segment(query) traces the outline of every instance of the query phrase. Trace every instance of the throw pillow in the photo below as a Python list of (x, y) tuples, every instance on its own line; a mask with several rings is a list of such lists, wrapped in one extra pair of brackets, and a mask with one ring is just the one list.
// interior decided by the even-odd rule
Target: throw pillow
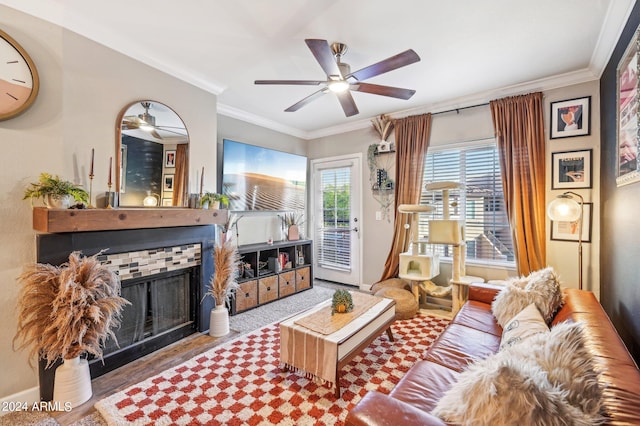
[(581, 325), (572, 323), (555, 326), (549, 333), (540, 333), (530, 337), (525, 345), (515, 345), (470, 365), (438, 402), (432, 413), (449, 423), (467, 425), (497, 425), (516, 424), (539, 425), (592, 425), (602, 423), (603, 419), (600, 413), (602, 402), (602, 390), (598, 383), (593, 361), (584, 345)]
[(549, 324), (555, 313), (562, 305), (564, 301), (560, 283), (557, 276), (551, 267), (533, 272), (526, 277), (521, 277), (509, 280), (504, 288), (497, 295), (492, 304), (492, 311), (498, 323), (504, 328), (508, 321), (530, 304), (534, 303), (542, 315), (545, 321)]
[(560, 387), (567, 392), (566, 399), (570, 404), (580, 408), (583, 412), (595, 418), (600, 411), (603, 395), (603, 389), (598, 380), (598, 374), (595, 361), (587, 347), (583, 324), (579, 322), (563, 322), (552, 327), (549, 333), (534, 335), (527, 339), (527, 344), (511, 346), (506, 352), (518, 359), (530, 359), (542, 368), (546, 373), (549, 381), (552, 385)]
[(535, 334), (550, 331), (535, 304), (531, 303), (507, 323), (503, 331), (500, 348), (502, 350)]

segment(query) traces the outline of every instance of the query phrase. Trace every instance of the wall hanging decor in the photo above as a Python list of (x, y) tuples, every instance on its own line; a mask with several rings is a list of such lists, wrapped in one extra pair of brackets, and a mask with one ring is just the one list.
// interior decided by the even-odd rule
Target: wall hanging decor
[(639, 101), (640, 86), (638, 76), (640, 69), (640, 26), (636, 31), (630, 43), (620, 61), (617, 68), (617, 139), (618, 153), (616, 182), (618, 186), (640, 181), (640, 166), (638, 159), (640, 140), (640, 124)]
[(550, 123), (551, 127), (550, 132), (550, 138), (553, 139), (580, 136), (585, 136), (590, 134), (590, 106), (591, 96), (555, 102), (551, 103)]
[(592, 148), (585, 150), (581, 150), (562, 152), (556, 152), (552, 153), (552, 189), (567, 189), (588, 188), (592, 188)]

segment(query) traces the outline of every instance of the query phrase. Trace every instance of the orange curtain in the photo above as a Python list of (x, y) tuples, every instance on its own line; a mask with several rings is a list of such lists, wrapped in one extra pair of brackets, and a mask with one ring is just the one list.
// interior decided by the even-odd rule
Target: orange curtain
[(188, 160), (188, 144), (178, 144), (176, 150), (174, 182), (172, 204), (174, 206), (186, 206), (187, 193)]
[(419, 204), (421, 193), (425, 158), (429, 142), (431, 123), (431, 113), (399, 119), (394, 121), (396, 147), (395, 194), (394, 232), (392, 246), (387, 258), (381, 281), (398, 275), (399, 269), (399, 254), (407, 250), (409, 235), (404, 226), (405, 222), (398, 216), (397, 207), (402, 204)]
[(502, 171), (502, 179), (505, 196), (506, 210), (512, 234), (518, 273), (525, 275), (546, 266), (545, 224), (545, 146), (543, 104), (542, 93), (538, 93), (507, 98), (491, 101), (490, 104)]

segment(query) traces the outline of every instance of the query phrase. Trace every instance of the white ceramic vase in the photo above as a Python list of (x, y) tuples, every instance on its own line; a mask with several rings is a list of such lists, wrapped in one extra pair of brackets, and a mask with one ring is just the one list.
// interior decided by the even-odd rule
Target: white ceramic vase
[(72, 408), (77, 407), (89, 400), (92, 395), (92, 389), (90, 372), (87, 360), (77, 357), (72, 359), (65, 359), (62, 364), (55, 370), (54, 385), (53, 400), (60, 403), (63, 407), (66, 403), (70, 403)]
[(49, 195), (44, 198), (45, 205), (49, 208), (58, 208), (67, 209), (73, 204), (74, 200), (73, 196), (68, 195), (57, 197)]
[(209, 335), (213, 337), (221, 337), (227, 335), (229, 332), (229, 314), (225, 306), (219, 305), (211, 310), (210, 317), (210, 326)]

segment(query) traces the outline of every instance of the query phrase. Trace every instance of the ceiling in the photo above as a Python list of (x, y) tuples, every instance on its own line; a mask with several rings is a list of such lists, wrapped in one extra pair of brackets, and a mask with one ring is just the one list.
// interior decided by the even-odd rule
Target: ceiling
[[(281, 0), (187, 0), (176, 2), (115, 0), (103, 1), (69, 0), (0, 0), (4, 4), (64, 27), (218, 95), (218, 113), (308, 139), (368, 126), (371, 118), (383, 113), (403, 115), (459, 108), (505, 96), (555, 88), (599, 78), (636, 0), (540, 0), (532, 1), (496, 0), (462, 0), (446, 2), (441, 0)], [(317, 80), (327, 78), (304, 42), (307, 37), (345, 43), (350, 48), (342, 60), (357, 70), (411, 48), (422, 58), (420, 62), (371, 78), (365, 82), (413, 89), (417, 91), (409, 101), (357, 92), (352, 95), (361, 112), (347, 119), (335, 96), (327, 94), (296, 112), (283, 111), (319, 88), (312, 86), (267, 86), (254, 84), (255, 79), (296, 79)]]

